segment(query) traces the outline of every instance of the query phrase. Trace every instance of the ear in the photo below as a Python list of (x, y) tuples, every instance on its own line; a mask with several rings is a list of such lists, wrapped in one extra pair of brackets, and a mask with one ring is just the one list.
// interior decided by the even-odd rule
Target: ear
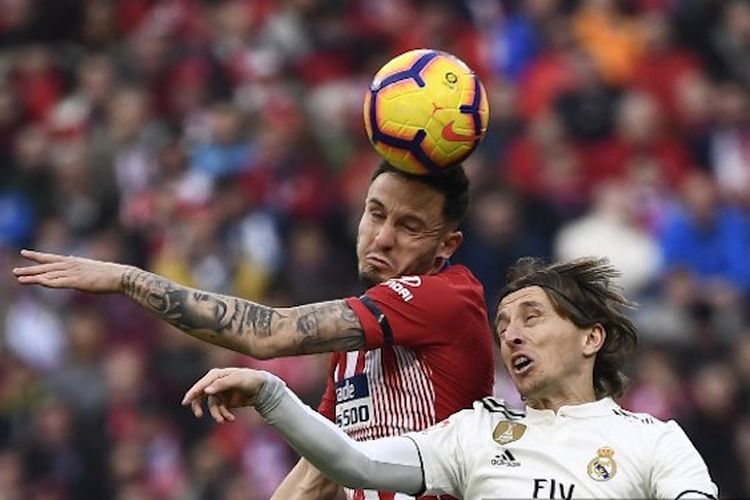
[(442, 242), (441, 242), (436, 254), (436, 260), (440, 259), (440, 265), (447, 260), (453, 255), (460, 245), (463, 239), (463, 235), (461, 231), (456, 230), (448, 233), (444, 236)]
[(583, 355), (586, 357), (594, 356), (602, 348), (606, 338), (606, 332), (603, 326), (598, 323), (587, 330), (583, 339)]

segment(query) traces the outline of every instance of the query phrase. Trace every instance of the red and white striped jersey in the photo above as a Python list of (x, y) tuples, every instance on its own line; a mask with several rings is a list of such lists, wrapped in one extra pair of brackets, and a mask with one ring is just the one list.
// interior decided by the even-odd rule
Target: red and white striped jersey
[[(492, 344), (482, 286), (466, 267), (453, 264), (435, 275), (405, 276), (389, 280), (370, 289), (361, 297), (346, 300), (357, 315), (365, 333), (366, 348), (359, 351), (332, 354), (327, 388), (319, 408), (321, 413), (338, 424), (348, 435), (357, 440), (368, 440), (422, 430), (463, 408), (470, 408), (473, 402), (492, 393), (493, 375)], [(355, 499), (394, 499), (411, 498), (400, 494), (358, 491), (347, 491), (347, 497)]]

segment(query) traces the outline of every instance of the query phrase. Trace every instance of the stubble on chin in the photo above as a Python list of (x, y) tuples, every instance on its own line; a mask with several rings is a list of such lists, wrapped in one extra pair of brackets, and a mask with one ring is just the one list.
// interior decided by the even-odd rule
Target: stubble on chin
[(538, 380), (528, 380), (523, 384), (515, 384), (516, 388), (523, 399), (527, 401), (537, 401), (545, 397), (545, 395), (549, 393), (549, 384), (544, 384), (544, 382), (537, 379)]
[(383, 280), (381, 276), (374, 271), (365, 269), (359, 272), (359, 280), (363, 286), (367, 289), (369, 289), (376, 285), (380, 284)]

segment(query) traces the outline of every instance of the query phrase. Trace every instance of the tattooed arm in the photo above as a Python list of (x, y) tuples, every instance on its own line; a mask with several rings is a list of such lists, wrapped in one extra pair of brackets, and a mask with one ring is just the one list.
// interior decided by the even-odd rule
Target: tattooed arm
[(288, 308), (274, 308), (233, 297), (214, 294), (180, 286), (167, 279), (148, 272), (132, 268), (122, 275), (122, 291), (137, 302), (180, 329), (197, 338), (263, 359), (282, 356), (358, 349), (364, 346), (364, 335), (358, 319), (349, 306), (342, 300), (318, 303)]
[(274, 308), (237, 298), (205, 292), (179, 285), (163, 277), (134, 267), (75, 257), (27, 251), (21, 254), (37, 264), (13, 270), (20, 283), (41, 285), (53, 288), (69, 288), (98, 293), (123, 293), (159, 317), (196, 338), (262, 359), (311, 353), (355, 350), (364, 346), (364, 333), (357, 317), (343, 300), (332, 301), (287, 308)]

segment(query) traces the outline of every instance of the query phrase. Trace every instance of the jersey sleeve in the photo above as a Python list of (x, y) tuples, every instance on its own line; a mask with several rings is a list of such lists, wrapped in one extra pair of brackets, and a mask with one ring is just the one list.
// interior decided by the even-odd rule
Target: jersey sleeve
[(380, 348), (386, 345), (398, 345), (417, 348), (431, 344), (455, 342), (455, 332), (461, 330), (456, 322), (463, 305), (470, 302), (463, 300), (458, 290), (446, 282), (447, 278), (437, 275), (409, 276), (391, 280), (373, 287), (360, 297), (347, 299), (347, 303), (358, 317), (365, 333), (365, 342), (368, 349)]
[(465, 439), (472, 431), (467, 425), (472, 410), (465, 410), (452, 415), (446, 419), (420, 432), (405, 434), (416, 443), (421, 458), (425, 487), (424, 495), (449, 495), (457, 498), (461, 498), (465, 489), (465, 468), (464, 449), (461, 445), (461, 438)]
[(665, 429), (655, 442), (655, 455), (651, 475), (651, 498), (690, 499), (718, 498), (718, 488), (711, 480), (706, 464), (680, 426), (675, 421), (670, 421), (665, 424)]

